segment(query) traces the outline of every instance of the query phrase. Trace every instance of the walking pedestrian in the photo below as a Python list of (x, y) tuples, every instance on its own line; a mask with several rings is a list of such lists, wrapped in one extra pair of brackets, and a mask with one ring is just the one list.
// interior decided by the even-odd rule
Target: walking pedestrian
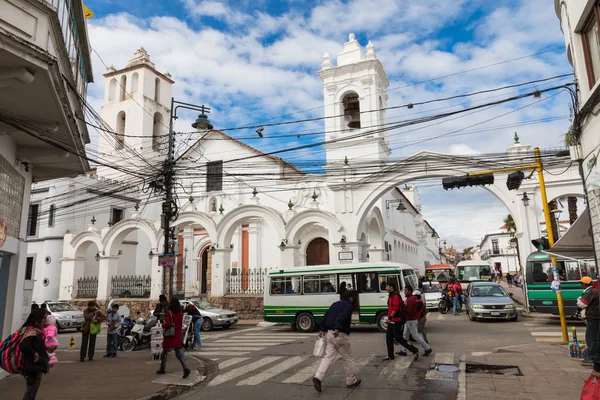
[(203, 348), (202, 347), (200, 332), (203, 323), (203, 319), (200, 312), (196, 306), (191, 302), (189, 302), (186, 307), (186, 313), (192, 316), (192, 321), (194, 325), (194, 339), (192, 347), (193, 350), (199, 349)]
[(174, 349), (176, 357), (179, 361), (183, 369), (183, 378), (187, 378), (191, 372), (186, 363), (184, 353), (182, 336), (183, 318), (183, 311), (180, 303), (178, 299), (172, 299), (169, 305), (169, 309), (165, 315), (165, 321), (162, 326), (165, 333), (169, 328), (174, 328), (174, 336), (164, 336), (163, 341), (163, 352), (162, 350), (160, 369), (155, 373), (160, 374), (166, 374), (166, 368), (167, 356), (170, 351)]
[[(404, 325), (407, 317), (405, 307), (401, 297), (397, 290), (395, 282), (388, 282), (386, 286), (386, 290), (389, 294), (387, 303), (388, 309), (388, 324), (386, 334), (387, 357), (384, 358), (384, 361), (393, 360), (395, 359), (394, 350), (394, 341), (400, 343), (404, 349), (408, 348), (414, 355), (414, 359), (417, 360), (419, 355), (418, 349), (407, 341), (403, 336)], [(406, 352), (398, 352), (399, 355), (406, 356)]]
[(332, 304), (324, 316), (320, 324), (320, 330), (319, 337), (326, 336), (327, 341), (326, 354), (321, 363), (313, 379), (313, 383), (314, 387), (318, 392), (322, 391), (321, 385), (327, 371), (334, 362), (339, 359), (343, 359), (346, 378), (346, 384), (347, 388), (354, 388), (360, 385), (362, 379), (356, 378), (356, 365), (351, 350), (351, 343), (349, 338), (352, 315), (352, 307), (355, 297), (354, 291), (347, 290), (343, 293), (342, 299)]
[(107, 316), (107, 345), (105, 359), (110, 357), (115, 358), (117, 354), (118, 334), (118, 327), (121, 322), (121, 317), (118, 311), (120, 306), (116, 303), (114, 303), (111, 308), (111, 312)]
[(509, 288), (512, 288), (513, 283), (513, 279), (508, 271), (506, 275), (506, 280)]
[(26, 384), (26, 389), (24, 395), (23, 400), (35, 400), (40, 386), (43, 375), (47, 373), (49, 368), (49, 356), (46, 350), (45, 339), (43, 333), (43, 329), (47, 323), (47, 311), (39, 308), (32, 311), (22, 327), (27, 329), (19, 346), (23, 368), (23, 373)]
[[(413, 288), (408, 284), (405, 289), (406, 302), (405, 304), (407, 320), (404, 326), (403, 338), (407, 341), (411, 335), (421, 346), (425, 351), (423, 355), (428, 357), (432, 352), (433, 350), (418, 332), (418, 321), (422, 313), (424, 304), (417, 299), (413, 294)], [(401, 352), (396, 354), (407, 356), (405, 345), (403, 345)]]
[(416, 289), (413, 293), (417, 300), (417, 304), (420, 304), (419, 308), (422, 309), (418, 319), (418, 332), (423, 338), (427, 344), (429, 344), (426, 332), (425, 326), (427, 318), (427, 309), (422, 299), (422, 292)]
[(81, 330), (82, 334), (82, 338), (80, 354), (80, 362), (84, 362), (86, 357), (92, 362), (95, 352), (95, 347), (97, 335), (101, 329), (101, 323), (106, 320), (106, 315), (100, 310), (96, 301), (93, 300), (88, 302), (87, 308), (83, 311), (84, 323)]
[(460, 302), (462, 305), (462, 286), (457, 282), (455, 278), (451, 278), (448, 287), (448, 295), (451, 296), (453, 307), (453, 315), (459, 315), (458, 303)]
[(578, 307), (585, 310), (586, 329), (585, 334), (586, 342), (588, 350), (588, 356), (583, 359), (583, 363), (588, 364), (593, 364), (596, 359), (596, 353), (598, 346), (598, 336), (600, 333), (600, 316), (599, 293), (593, 286), (591, 277), (585, 276), (580, 281), (584, 289), (582, 296), (576, 300)]

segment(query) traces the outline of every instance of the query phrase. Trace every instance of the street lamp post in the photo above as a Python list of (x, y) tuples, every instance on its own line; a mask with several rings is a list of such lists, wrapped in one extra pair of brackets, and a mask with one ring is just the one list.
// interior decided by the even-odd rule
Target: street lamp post
[[(178, 215), (178, 206), (174, 200), (175, 168), (176, 163), (175, 158), (175, 134), (173, 130), (173, 126), (174, 122), (177, 118), (177, 109), (182, 108), (201, 112), (192, 127), (200, 131), (214, 129), (205, 114), (210, 113), (210, 108), (176, 101), (172, 97), (171, 102), (171, 111), (169, 125), (167, 156), (163, 164), (163, 169), (162, 174), (164, 181), (164, 197), (162, 205), (164, 240), (164, 244), (163, 255), (174, 255), (174, 245), (175, 233), (171, 223), (175, 221)], [(162, 282), (163, 284), (163, 293), (170, 299), (172, 295), (173, 267), (164, 265), (163, 270)]]

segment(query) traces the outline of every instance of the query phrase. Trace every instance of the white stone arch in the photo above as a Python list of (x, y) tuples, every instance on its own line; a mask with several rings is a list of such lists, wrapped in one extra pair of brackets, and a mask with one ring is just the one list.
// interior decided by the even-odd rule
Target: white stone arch
[(218, 236), (217, 227), (214, 221), (209, 214), (203, 212), (195, 211), (190, 211), (186, 212), (182, 212), (174, 223), (174, 226), (182, 226), (191, 224), (194, 225), (199, 225), (205, 229), (210, 240), (210, 241), (215, 242)]
[[(422, 151), (413, 156), (386, 167), (372, 177), (367, 177), (357, 183), (362, 186), (363, 192), (368, 194), (362, 199), (358, 199), (359, 206), (356, 213), (359, 218), (357, 226), (357, 238), (367, 219), (370, 211), (381, 198), (392, 189), (405, 183), (426, 178), (436, 178), (463, 175), (473, 172), (504, 168), (505, 164), (493, 161), (482, 161), (474, 162), (472, 157), (464, 156), (452, 156), (440, 153)], [(498, 175), (493, 185), (489, 185), (482, 187), (491, 193), (503, 203), (511, 215), (519, 215), (519, 205), (514, 200), (516, 195), (508, 191), (504, 184), (505, 180), (502, 176)], [(416, 162), (426, 163), (428, 161), (436, 165), (447, 165), (447, 169), (433, 169), (432, 171), (411, 169), (407, 171), (406, 166)]]
[(117, 82), (116, 78), (112, 78), (109, 83), (108, 98), (108, 102), (116, 101), (118, 97), (117, 94), (118, 93), (117, 86)]
[[(303, 230), (308, 226), (315, 224), (319, 224), (323, 226), (328, 230), (330, 234), (342, 232), (344, 229), (335, 214), (321, 210), (307, 210), (299, 213), (289, 220), (285, 228), (285, 237), (292, 243), (297, 243)], [(325, 238), (330, 241), (329, 238)]]
[(365, 227), (368, 234), (368, 244), (370, 244), (372, 249), (383, 249), (384, 243), (385, 229), (385, 225), (383, 217), (381, 211), (379, 207), (375, 207), (369, 215), (366, 221), (367, 223)]
[(230, 212), (221, 220), (217, 226), (217, 239), (216, 244), (221, 248), (229, 248), (234, 231), (246, 220), (250, 218), (260, 218), (268, 220), (276, 231), (274, 234), (273, 245), (276, 246), (281, 240), (285, 239), (285, 224), (281, 214), (277, 211), (269, 207), (253, 205), (244, 205), (236, 208)]
[[(85, 231), (87, 232), (82, 232), (73, 237), (70, 243), (72, 250), (72, 257), (79, 258), (83, 258), (87, 249), (91, 243), (96, 244), (98, 251), (103, 251), (104, 247), (101, 236), (97, 232), (93, 231)], [(65, 254), (65, 258), (69, 255)]]
[(138, 230), (145, 233), (150, 241), (151, 249), (158, 249), (158, 243), (157, 230), (152, 222), (144, 219), (125, 219), (114, 225), (107, 233), (102, 240), (103, 247), (106, 256), (114, 256), (118, 255), (119, 247), (127, 235), (129, 235), (133, 230)]

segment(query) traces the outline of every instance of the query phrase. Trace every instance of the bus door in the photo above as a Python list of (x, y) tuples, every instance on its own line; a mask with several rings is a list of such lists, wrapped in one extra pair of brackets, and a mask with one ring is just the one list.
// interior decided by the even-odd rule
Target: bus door
[(353, 306), (352, 323), (360, 323), (360, 301), (361, 303), (360, 295), (358, 292), (356, 282), (356, 274), (338, 274), (338, 292), (340, 296), (346, 291), (352, 291), (355, 293)]
[(360, 321), (364, 323), (375, 323), (376, 319), (377, 313), (381, 311), (381, 307), (380, 294), (378, 288), (378, 284), (377, 273), (373, 272), (361, 272), (355, 274), (357, 285), (357, 289), (359, 293), (360, 299), (359, 311)]

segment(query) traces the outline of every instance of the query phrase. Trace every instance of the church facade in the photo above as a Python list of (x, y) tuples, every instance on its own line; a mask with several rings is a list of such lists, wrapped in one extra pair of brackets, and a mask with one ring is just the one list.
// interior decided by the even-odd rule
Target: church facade
[[(218, 130), (204, 132), (176, 158), (177, 195), (179, 212), (176, 222), (176, 262), (173, 286), (175, 292), (187, 297), (262, 292), (261, 279), (265, 271), (276, 268), (310, 265), (390, 261), (407, 263), (422, 275), (427, 264), (440, 263), (439, 238), (434, 228), (424, 219), (418, 189), (414, 186), (397, 186), (392, 181), (382, 185), (376, 176), (388, 161), (391, 152), (384, 128), (388, 80), (371, 42), (363, 49), (352, 34), (334, 63), (326, 52), (319, 75), (323, 82), (326, 162), (323, 173), (306, 172), (281, 158), (267, 155)], [(155, 181), (146, 177), (159, 174), (165, 151), (173, 78), (167, 73), (160, 73), (145, 50), (140, 49), (123, 69), (110, 68), (105, 75), (105, 100), (100, 116), (107, 125), (101, 130), (98, 157), (103, 163), (88, 175), (34, 184), (31, 201), (40, 210), (54, 210), (51, 226), (48, 212), (38, 216), (38, 237), (29, 238), (29, 255), (33, 258), (35, 281), (33, 300), (67, 300), (92, 297), (102, 300), (117, 297), (157, 297), (162, 289), (162, 268), (158, 264), (158, 254), (162, 253), (161, 195)], [(145, 177), (137, 177), (132, 171), (144, 172)]]

